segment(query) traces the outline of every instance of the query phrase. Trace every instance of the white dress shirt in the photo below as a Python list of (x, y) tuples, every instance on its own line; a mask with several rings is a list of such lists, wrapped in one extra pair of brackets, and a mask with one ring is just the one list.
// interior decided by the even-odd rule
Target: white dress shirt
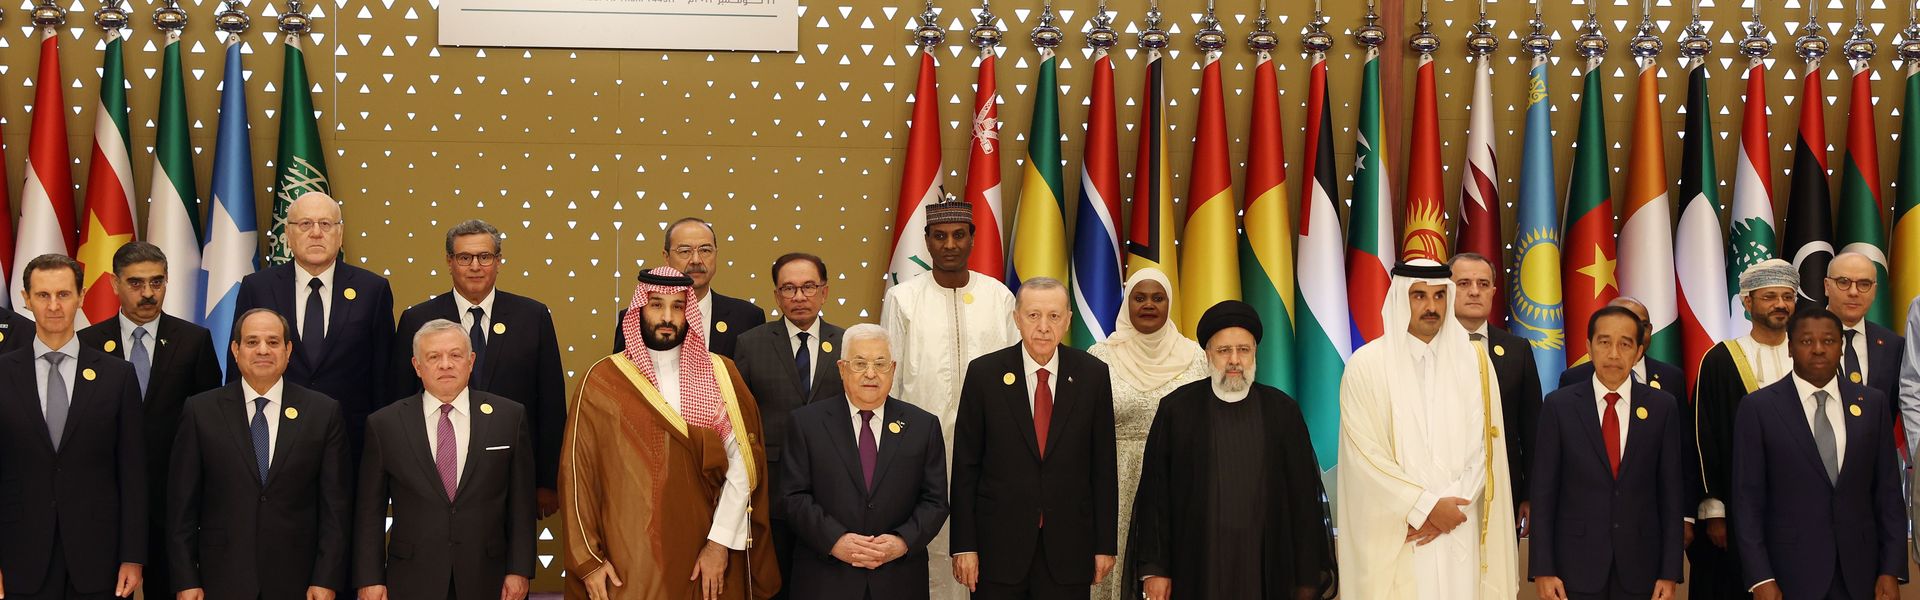
[(707, 294), (702, 295), (696, 302), (700, 313), (705, 319), (708, 331), (702, 333), (711, 340), (713, 330), (717, 322), (713, 310), (712, 293), (710, 289)]
[(1026, 379), (1027, 397), (1030, 413), (1034, 407), (1034, 398), (1038, 390), (1039, 382), (1037, 371), (1041, 368), (1045, 368), (1048, 372), (1048, 392), (1057, 399), (1057, 389), (1061, 374), (1058, 367), (1060, 353), (1057, 349), (1045, 364), (1036, 362), (1023, 345), (1021, 353)]
[(321, 281), (320, 295), (322, 303), (321, 311), (323, 321), (321, 330), (323, 335), (327, 334), (331, 318), (330, 304), (332, 299), (337, 263), (331, 264), (318, 275), (311, 275), (303, 268), (295, 264), (294, 314), (286, 316), (294, 322), (295, 332), (305, 332), (305, 323), (300, 320), (305, 319), (307, 299), (310, 293), (309, 281), (316, 279)]
[(131, 361), (133, 349), (135, 348), (133, 333), (135, 329), (146, 329), (146, 335), (140, 346), (146, 354), (150, 365), (152, 365), (159, 339), (158, 332), (158, 318), (141, 325), (137, 325), (123, 313), (116, 315), (120, 322), (120, 338), (119, 343), (127, 360)]
[(1792, 376), (1803, 414), (1806, 418), (1810, 433), (1814, 431), (1813, 421), (1816, 404), (1813, 396), (1816, 391), (1825, 391), (1829, 397), (1824, 410), (1827, 418), (1832, 425), (1835, 438), (1836, 464), (1837, 469), (1843, 468), (1847, 441), (1847, 432), (1844, 407), (1845, 401), (1839, 390), (1839, 377), (1831, 378), (1825, 386), (1816, 386), (1794, 374)]
[(270, 469), (273, 461), (275, 442), (278, 438), (278, 428), (283, 417), (283, 405), (284, 379), (277, 380), (269, 389), (262, 391), (257, 390), (242, 380), (242, 390), (248, 394), (242, 399), (243, 409), (243, 425), (247, 431), (251, 431), (252, 420), (257, 410), (256, 399), (263, 397), (269, 399), (265, 412), (265, 417), (268, 433), (267, 455)]
[[(471, 436), (471, 416), (468, 389), (462, 389), (451, 402), (454, 408), (448, 415), (454, 430), (456, 465), (456, 486), (463, 477)], [(428, 451), (437, 459), (439, 437), (440, 407), (444, 402), (429, 391), (422, 394), (423, 411), (425, 418), (428, 447)]]
[(50, 363), (43, 358), (48, 352), (57, 352), (67, 357), (60, 363), (59, 370), (66, 387), (69, 420), (72, 416), (72, 394), (76, 381), (79, 346), (77, 335), (72, 337), (60, 348), (56, 350), (47, 346), (36, 335), (32, 343), (36, 381), (36, 391), (40, 398), (40, 405), (43, 411), (43, 418), (48, 405), (48, 399), (45, 392), (49, 378), (48, 374)]
[[(1870, 365), (1868, 350), (1868, 333), (1866, 329), (1866, 319), (1860, 321), (1851, 326), (1843, 328), (1842, 337), (1845, 341), (1845, 332), (1851, 331), (1856, 333), (1849, 344), (1858, 359), (1859, 372), (1861, 378), (1859, 382), (1863, 384), (1868, 381)], [(1841, 376), (1847, 378), (1843, 353)]]
[(1608, 392), (1618, 393), (1620, 397), (1612, 409), (1619, 426), (1619, 454), (1624, 460), (1628, 432), (1631, 422), (1629, 418), (1629, 408), (1631, 400), (1632, 382), (1622, 382), (1617, 390), (1606, 389), (1596, 374), (1591, 383), (1595, 396), (1595, 408), (1598, 422), (1604, 424), (1607, 410), (1607, 402), (1604, 397)]
[[(745, 463), (735, 433), (723, 437), (723, 444), (726, 450), (728, 462), (725, 484), (715, 510), (707, 539), (733, 550), (745, 550), (749, 525), (747, 515), (749, 496)], [(664, 352), (647, 349), (655, 368), (656, 379), (653, 383), (664, 401), (678, 414), (684, 415), (681, 405), (680, 374), (680, 349), (677, 347)], [(725, 377), (724, 373), (715, 373), (716, 376)]]
[[(820, 319), (816, 318), (808, 329), (800, 329), (790, 320), (782, 318), (782, 322), (785, 324), (790, 344), (790, 355), (797, 354), (800, 348), (801, 341), (798, 336), (803, 332), (808, 334), (807, 347), (809, 355), (809, 364), (816, 372), (819, 368), (819, 353), (821, 340), (820, 331)], [(811, 389), (815, 373), (812, 371), (798, 374), (806, 381), (809, 390)]]
[[(871, 425), (877, 449), (886, 436), (883, 432), (885, 428), (885, 406), (884, 401), (880, 406), (872, 409)], [(858, 450), (862, 419), (858, 411), (863, 410), (849, 400), (850, 419), (853, 427), (855, 448)]]
[(483, 315), (479, 324), (482, 332), (482, 341), (489, 340), (492, 333), (491, 326), (494, 315), (493, 308), (496, 295), (495, 290), (490, 290), (486, 296), (477, 304), (470, 302), (463, 296), (456, 291), (452, 292), (459, 317), (459, 322), (463, 330), (471, 331), (474, 324), (474, 316), (468, 311), (476, 305), (482, 309)]

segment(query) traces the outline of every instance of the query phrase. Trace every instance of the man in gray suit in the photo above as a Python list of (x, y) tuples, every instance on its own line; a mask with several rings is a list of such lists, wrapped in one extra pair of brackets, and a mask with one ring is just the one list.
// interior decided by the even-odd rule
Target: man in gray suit
[[(803, 253), (790, 253), (777, 258), (771, 271), (781, 318), (741, 333), (734, 357), (743, 379), (760, 406), (766, 441), (768, 469), (775, 490), (780, 489), (782, 455), (790, 412), (815, 401), (834, 397), (842, 392), (842, 379), (836, 366), (844, 329), (825, 323), (819, 312), (829, 295), (827, 268), (819, 257)], [(772, 535), (783, 581), (790, 581), (793, 538), (778, 500), (773, 503)], [(784, 588), (775, 598), (785, 598)]]

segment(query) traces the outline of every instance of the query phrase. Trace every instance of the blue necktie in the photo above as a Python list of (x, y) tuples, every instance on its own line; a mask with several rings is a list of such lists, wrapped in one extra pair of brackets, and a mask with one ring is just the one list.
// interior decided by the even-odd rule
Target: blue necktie
[(469, 330), (470, 343), (474, 357), (474, 361), (472, 365), (472, 382), (475, 387), (481, 387), (480, 376), (482, 372), (482, 364), (484, 357), (486, 342), (482, 321), (485, 315), (484, 309), (478, 306), (469, 307), (467, 312), (472, 316), (473, 322)]
[(325, 327), (325, 310), (322, 293), (323, 284), (318, 278), (309, 280), (308, 286), (310, 290), (308, 295), (301, 325), (301, 342), (305, 347), (305, 353), (310, 367), (317, 368), (324, 357)]
[(269, 403), (268, 398), (260, 397), (255, 400), (257, 407), (256, 412), (251, 421), (251, 432), (252, 442), (256, 456), (256, 460), (259, 478), (263, 486), (267, 480), (269, 468), (270, 443), (267, 419), (265, 411)]
[(132, 333), (132, 342), (128, 354), (128, 358), (135, 370), (143, 397), (147, 389), (151, 370), (151, 359), (143, 340), (147, 335), (147, 331), (142, 327), (136, 327)]
[(808, 346), (809, 333), (805, 332), (798, 333), (799, 345), (795, 355), (795, 360), (799, 381), (802, 388), (802, 397), (803, 403), (811, 394), (811, 358)]

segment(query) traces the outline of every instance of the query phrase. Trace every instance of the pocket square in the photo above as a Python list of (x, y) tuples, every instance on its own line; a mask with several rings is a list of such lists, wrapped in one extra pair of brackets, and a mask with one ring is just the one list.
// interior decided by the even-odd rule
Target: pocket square
[(511, 449), (511, 446), (493, 446), (485, 448), (486, 451), (505, 450)]

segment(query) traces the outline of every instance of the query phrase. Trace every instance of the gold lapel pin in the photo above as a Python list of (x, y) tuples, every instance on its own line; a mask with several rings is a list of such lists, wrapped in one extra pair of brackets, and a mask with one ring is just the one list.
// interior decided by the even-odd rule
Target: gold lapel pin
[(349, 287), (344, 289), (343, 293), (343, 297), (347, 300), (353, 300), (357, 298), (357, 291), (353, 288)]
[(969, 305), (973, 303), (975, 299), (971, 292), (966, 292), (968, 293), (963, 293), (962, 298), (963, 303)]
[(724, 321), (719, 321), (715, 326), (715, 330), (719, 333), (723, 333), (727, 332), (729, 328), (728, 324)]
[(499, 335), (505, 334), (507, 330), (506, 324), (497, 322), (493, 324), (492, 330), (494, 334)]
[(823, 341), (820, 347), (821, 351), (831, 353), (833, 350), (833, 344), (829, 341)]
[(0, 331), (0, 342), (2, 342), (6, 339), (5, 331)]
[(1852, 416), (1857, 417), (1862, 416), (1863, 412), (1862, 408), (1858, 404), (1854, 404), (1849, 406), (1849, 411)]
[(114, 352), (117, 347), (117, 342), (113, 340), (107, 340), (103, 345), (103, 351), (111, 353)]
[(82, 376), (85, 380), (90, 381), (94, 381), (97, 376), (95, 371), (91, 368), (87, 368), (82, 371)]
[(481, 413), (489, 415), (493, 413), (493, 408), (490, 403), (482, 403), (480, 406)]
[(1862, 380), (1861, 374), (1858, 372), (1850, 372), (1849, 377), (1850, 381), (1854, 383), (1860, 383)]
[(1645, 420), (1649, 418), (1649, 412), (1645, 406), (1636, 408), (1635, 414), (1638, 419)]
[(1016, 381), (1016, 377), (1013, 373), (1009, 372), (1004, 374), (1003, 379), (1003, 383), (1006, 385), (1012, 385)]
[(297, 419), (299, 415), (299, 411), (296, 408), (288, 406), (283, 412), (285, 418), (289, 420)]
[(1648, 385), (1654, 389), (1661, 389), (1662, 385), (1660, 381), (1656, 380), (1652, 380)]
[(901, 433), (904, 428), (904, 423), (900, 421), (896, 421), (888, 424), (888, 431), (896, 435)]
[(1494, 352), (1496, 356), (1505, 356), (1506, 352), (1504, 346), (1498, 345), (1494, 345)]

